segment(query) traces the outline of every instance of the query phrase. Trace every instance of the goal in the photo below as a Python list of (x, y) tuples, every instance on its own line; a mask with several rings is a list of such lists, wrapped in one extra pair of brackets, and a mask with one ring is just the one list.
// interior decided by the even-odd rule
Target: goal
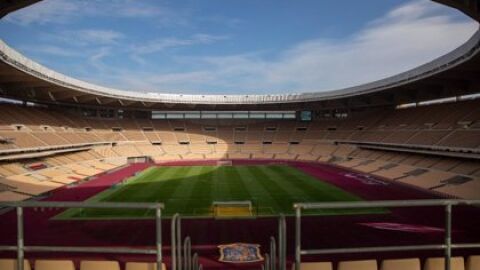
[(251, 201), (213, 201), (212, 205), (214, 217), (219, 219), (226, 218), (246, 218), (254, 216), (253, 206)]
[(221, 160), (217, 161), (217, 166), (232, 166), (232, 161), (230, 160)]

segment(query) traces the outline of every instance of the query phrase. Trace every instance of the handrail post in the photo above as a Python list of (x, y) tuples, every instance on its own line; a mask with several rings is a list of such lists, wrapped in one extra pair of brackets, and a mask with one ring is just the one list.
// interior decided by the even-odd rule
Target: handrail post
[(184, 258), (183, 257), (184, 263), (184, 269), (187, 270), (192, 270), (191, 268), (192, 264), (191, 259), (191, 241), (190, 237), (187, 236), (184, 240), (183, 254)]
[(157, 265), (156, 270), (162, 270), (162, 259), (163, 261), (162, 254), (162, 228), (161, 211), (161, 207), (158, 206), (156, 209), (156, 217), (155, 215), (156, 221), (156, 259)]
[(24, 268), (24, 232), (23, 213), (23, 209), (20, 205), (16, 207), (17, 217), (17, 270), (23, 270)]
[(301, 206), (297, 205), (295, 206), (296, 210), (296, 217), (295, 236), (295, 270), (300, 270), (301, 258)]
[(178, 215), (176, 221), (176, 226), (177, 252), (177, 257), (178, 263), (177, 261), (178, 270), (182, 270), (182, 247), (181, 230), (181, 219), (180, 215)]
[(193, 269), (194, 270), (198, 270), (199, 268), (199, 263), (198, 254), (196, 253), (195, 252), (192, 259)]
[(445, 206), (445, 270), (451, 270), (451, 255), (452, 235), (451, 237), (452, 231), (452, 205), (453, 204), (449, 203)]
[(265, 269), (270, 270), (270, 256), (267, 252), (265, 255)]
[(282, 230), (282, 260), (281, 269), (279, 270), (286, 270), (286, 265), (287, 247), (287, 230), (286, 219), (284, 215), (282, 214), (281, 218)]
[(270, 262), (270, 269), (272, 270), (276, 270), (276, 242), (274, 237), (271, 237), (270, 240), (270, 254), (271, 258)]
[(281, 214), (278, 221), (278, 242), (279, 240), (278, 247), (278, 269), (281, 270), (287, 270), (285, 269), (286, 253), (285, 255), (286, 249), (286, 232), (285, 215)]
[(177, 269), (177, 265), (176, 252), (177, 252), (176, 245), (176, 221), (178, 217), (179, 214), (178, 213), (174, 215), (173, 214), (171, 221), (171, 266), (172, 270), (176, 270)]

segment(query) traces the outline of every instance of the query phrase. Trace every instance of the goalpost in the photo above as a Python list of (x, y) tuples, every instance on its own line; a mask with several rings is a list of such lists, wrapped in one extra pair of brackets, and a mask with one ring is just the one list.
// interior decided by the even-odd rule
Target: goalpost
[(232, 161), (230, 160), (221, 160), (217, 161), (217, 166), (232, 166)]
[(212, 203), (213, 213), (215, 218), (239, 218), (252, 217), (254, 216), (253, 205), (251, 201), (215, 201)]

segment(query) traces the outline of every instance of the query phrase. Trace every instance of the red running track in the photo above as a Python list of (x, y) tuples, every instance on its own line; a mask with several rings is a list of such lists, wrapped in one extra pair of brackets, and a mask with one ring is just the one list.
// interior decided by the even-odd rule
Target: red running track
[[(416, 232), (381, 230), (363, 224), (368, 223), (386, 223), (419, 225), (442, 229), (444, 222), (443, 208), (426, 208), (404, 209), (391, 209), (389, 214), (341, 216), (306, 217), (302, 220), (303, 248), (334, 248), (385, 245), (403, 245), (443, 243), (443, 231), (432, 231)], [(155, 228), (153, 220), (111, 221), (61, 221), (49, 219), (63, 210), (34, 211), (29, 209), (25, 211), (25, 245), (86, 246), (105, 246), (153, 247), (154, 243)], [(262, 252), (267, 252), (269, 236), (277, 236), (277, 220), (272, 218), (260, 218), (253, 220), (218, 220), (208, 219), (182, 220), (182, 234), (191, 236), (195, 251), (201, 255), (201, 261), (205, 268), (212, 269), (259, 268), (259, 264), (226, 264), (218, 262), (218, 254), (217, 245), (236, 242), (259, 243), (262, 247)], [(435, 194), (375, 178), (368, 178), (364, 175), (356, 175), (343, 169), (325, 164), (260, 160), (238, 160), (234, 164), (252, 165), (272, 163), (281, 163), (296, 167), (309, 174), (359, 196), (366, 200), (387, 200), (424, 199), (439, 198)], [(82, 201), (108, 188), (112, 185), (148, 167), (148, 164), (134, 164), (97, 177), (90, 181), (71, 188), (64, 187), (55, 191), (45, 200), (52, 201)], [(467, 242), (480, 241), (480, 221), (477, 209), (463, 207), (454, 209), (454, 242)], [(154, 261), (154, 256), (124, 255), (60, 254), (27, 254), (28, 258), (72, 258), (77, 262), (81, 259), (103, 259), (124, 261)], [(441, 252), (400, 253), (322, 256), (305, 258), (305, 260), (330, 260), (376, 258), (437, 255), (442, 256)], [(16, 245), (16, 213), (10, 212), (0, 216), (0, 245)], [(164, 253), (165, 261), (169, 265), (169, 241), (170, 237), (169, 220), (164, 220), (163, 225)], [(287, 218), (289, 260), (293, 259), (293, 245), (294, 219)], [(165, 162), (161, 165), (191, 166), (196, 165), (216, 164), (216, 161)], [(15, 256), (3, 252), (0, 256)], [(473, 251), (460, 253), (467, 254)]]

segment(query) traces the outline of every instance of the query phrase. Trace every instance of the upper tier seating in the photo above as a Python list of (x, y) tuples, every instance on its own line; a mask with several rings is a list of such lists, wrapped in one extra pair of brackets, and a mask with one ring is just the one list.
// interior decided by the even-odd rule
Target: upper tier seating
[(102, 142), (145, 141), (167, 144), (189, 143), (199, 145), (209, 142), (228, 143), (239, 142), (252, 145), (267, 142), (280, 145), (292, 142), (307, 144), (315, 144), (322, 141), (340, 140), (408, 145), (442, 146), (464, 148), (479, 148), (480, 141), (480, 99), (456, 103), (442, 104), (395, 110), (379, 109), (354, 114), (351, 118), (343, 119), (318, 120), (311, 123), (306, 123), (291, 121), (265, 121), (261, 122), (252, 120), (241, 122), (208, 121), (198, 122), (176, 120), (122, 119), (90, 119), (54, 110), (36, 107), (25, 107), (14, 105), (1, 104), (0, 127), (0, 137), (13, 139), (12, 143), (0, 143), (0, 150), (56, 146)]

